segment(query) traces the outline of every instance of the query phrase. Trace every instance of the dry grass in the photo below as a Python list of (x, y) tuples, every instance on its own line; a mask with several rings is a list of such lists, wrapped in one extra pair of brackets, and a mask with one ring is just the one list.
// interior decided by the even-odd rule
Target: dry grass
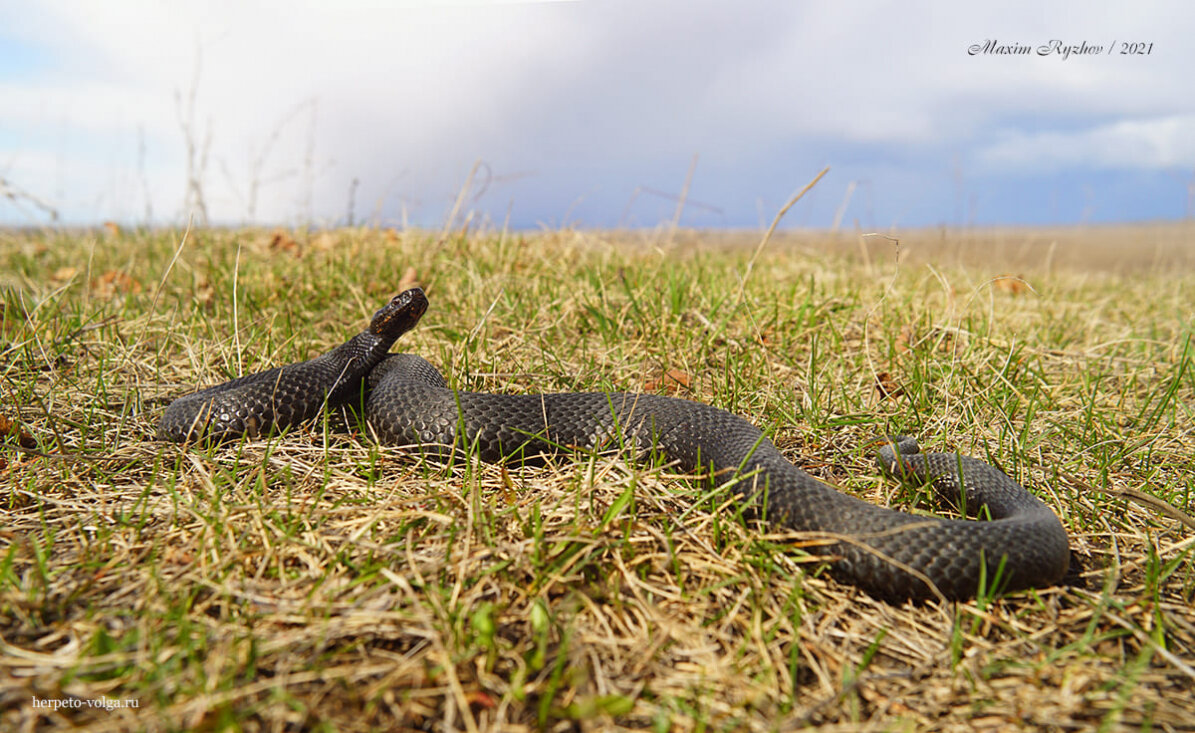
[[(946, 227), (888, 232), (855, 231), (834, 233), (794, 230), (777, 232), (769, 247), (821, 258), (831, 254), (853, 257), (863, 265), (890, 263), (893, 245), (888, 236), (899, 236), (905, 264), (988, 269), (1006, 273), (1030, 272), (1039, 277), (1057, 272), (1075, 275), (1089, 274), (1148, 275), (1173, 271), (1190, 272), (1195, 270), (1195, 220), (1147, 224), (1108, 224), (1062, 227), (1021, 228), (1007, 227), (952, 229)], [(679, 246), (711, 248), (732, 251), (755, 247), (759, 242), (759, 234), (751, 231), (683, 231), (674, 237)], [(616, 237), (621, 241), (652, 242), (653, 233), (622, 232)]]
[[(773, 729), (1192, 728), (1195, 717), (1195, 569), (1191, 560), (1195, 440), (1195, 384), (1189, 235), (1137, 257), (1095, 257), (1091, 234), (992, 233), (1025, 253), (1019, 261), (975, 234), (902, 237), (903, 264), (879, 240), (777, 236), (741, 283), (751, 252), (728, 235), (680, 233), (663, 249), (641, 234), (558, 233), (449, 237), (350, 230), (280, 237), (256, 232), (194, 232), (172, 266), (178, 234), (0, 234), (0, 385), (7, 436), (0, 450), (0, 728), (19, 730), (225, 729)], [(956, 449), (997, 462), (1053, 505), (1069, 530), (1076, 573), (1061, 587), (953, 605), (886, 605), (826, 577), (793, 537), (764, 533), (671, 469), (594, 457), (511, 473), (489, 465), (428, 466), (323, 423), (285, 436), (205, 450), (146, 441), (164, 403), (192, 386), (312, 356), (348, 337), (391, 292), (409, 265), (428, 288), (433, 310), (401, 346), (439, 363), (454, 386), (489, 391), (664, 388), (750, 416), (802, 467), (868, 500), (922, 511), (923, 499), (880, 481), (863, 444), (882, 432), (917, 433), (929, 449)], [(33, 700), (134, 701), (137, 707), (44, 709)], [(1139, 228), (1133, 241), (1161, 241), (1172, 228)]]

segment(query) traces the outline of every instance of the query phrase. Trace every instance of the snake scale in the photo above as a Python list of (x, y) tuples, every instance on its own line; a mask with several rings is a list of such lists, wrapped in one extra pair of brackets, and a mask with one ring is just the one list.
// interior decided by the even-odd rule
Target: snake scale
[(1067, 534), (1057, 516), (1046, 505), (998, 469), (976, 459), (955, 454), (921, 454), (913, 438), (891, 438), (877, 453), (881, 468), (898, 478), (932, 484), (940, 502), (958, 506), (962, 487), (962, 505), (973, 513), (984, 507), (991, 521), (970, 521), (909, 514), (864, 502), (815, 479), (786, 460), (758, 428), (737, 415), (698, 402), (658, 395), (622, 393), (571, 393), (508, 395), (451, 391), (435, 367), (416, 355), (388, 353), (394, 341), (418, 322), (429, 304), (422, 290), (416, 288), (400, 293), (374, 315), (369, 328), (329, 352), (311, 360), (250, 375), (178, 398), (168, 406), (159, 423), (159, 436), (171, 441), (225, 440), (277, 431), (315, 417), (327, 407), (350, 403), (364, 394), (365, 423), (380, 442), (436, 454), (457, 449), (475, 451), (485, 462), (518, 461), (557, 452), (563, 446), (590, 450), (632, 445), (640, 455), (654, 451), (686, 471), (701, 472), (718, 485), (729, 485), (741, 507), (778, 528), (814, 533), (827, 541), (833, 574), (887, 600), (941, 596), (957, 600), (974, 596), (983, 581), (1010, 590), (1054, 584), (1066, 573), (1069, 557)]

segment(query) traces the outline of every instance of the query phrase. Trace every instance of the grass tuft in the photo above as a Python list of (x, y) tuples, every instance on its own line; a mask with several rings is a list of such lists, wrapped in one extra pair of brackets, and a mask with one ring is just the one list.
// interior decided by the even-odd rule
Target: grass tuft
[[(0, 728), (28, 731), (74, 725), (96, 730), (213, 728), (452, 729), (600, 727), (731, 730), (823, 725), (847, 728), (1116, 727), (1183, 729), (1195, 718), (1195, 585), (1190, 518), (1195, 484), (1195, 383), (1189, 230), (1164, 225), (1099, 231), (916, 232), (902, 238), (899, 267), (889, 239), (778, 233), (761, 249), (756, 234), (670, 232), (666, 241), (645, 234), (561, 231), (464, 235), (355, 229), (281, 237), (253, 230), (170, 233), (0, 233)], [(617, 457), (582, 455), (541, 468), (508, 470), (466, 459), (436, 466), (372, 444), (358, 422), (335, 415), (286, 434), (212, 449), (149, 441), (163, 406), (186, 390), (323, 353), (359, 330), (411, 267), (430, 295), (431, 311), (399, 347), (430, 358), (456, 388), (502, 392), (653, 389), (713, 404), (753, 419), (797, 465), (871, 502), (929, 512), (929, 499), (881, 480), (869, 447), (880, 434), (917, 434), (926, 450), (955, 450), (992, 461), (1047, 500), (1069, 529), (1075, 569), (1066, 585), (958, 604), (886, 605), (823, 576), (817, 546), (743, 522), (722, 492), (710, 492), (666, 465), (634, 466)], [(33, 702), (70, 699), (107, 704), (53, 710)], [(1146, 243), (1139, 257), (1123, 257), (1123, 238)]]

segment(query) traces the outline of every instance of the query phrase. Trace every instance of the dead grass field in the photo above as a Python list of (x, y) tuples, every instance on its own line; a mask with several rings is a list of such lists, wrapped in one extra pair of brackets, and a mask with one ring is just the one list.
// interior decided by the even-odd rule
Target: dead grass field
[[(451, 234), (352, 229), (327, 232), (204, 231), (182, 232), (0, 233), (0, 418), (0, 728), (7, 730), (521, 730), (756, 730), (1195, 729), (1195, 525), (1195, 236), (1187, 224), (1044, 231), (918, 231), (887, 238), (780, 232), (757, 254), (759, 233), (573, 232)], [(801, 467), (871, 502), (928, 512), (926, 498), (881, 480), (865, 445), (880, 433), (915, 433), (928, 450), (958, 450), (999, 464), (1056, 509), (1069, 533), (1074, 571), (1063, 586), (956, 604), (888, 605), (828, 578), (797, 536), (761, 532), (670, 467), (635, 467), (615, 456), (513, 471), (482, 464), (428, 466), (336, 427), (337, 416), (286, 435), (203, 450), (148, 440), (165, 403), (191, 388), (315, 355), (348, 338), (397, 287), (408, 271), (428, 290), (432, 310), (397, 347), (427, 356), (457, 388), (511, 392), (609, 389), (665, 391), (747, 415)], [(43, 702), (69, 700), (80, 706), (52, 710)]]

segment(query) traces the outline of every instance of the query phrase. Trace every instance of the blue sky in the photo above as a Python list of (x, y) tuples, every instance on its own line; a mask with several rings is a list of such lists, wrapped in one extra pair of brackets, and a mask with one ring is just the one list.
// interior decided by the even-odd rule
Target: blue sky
[[(0, 176), (16, 198), (0, 197), (0, 225), (35, 225), (48, 220), (33, 198), (55, 207), (64, 222), (185, 223), (187, 97), (194, 91), (193, 138), (209, 216), (217, 223), (343, 224), (353, 189), (355, 221), (432, 226), (441, 224), (474, 163), (482, 161), (470, 208), (493, 222), (517, 227), (654, 226), (670, 220), (694, 155), (697, 163), (681, 224), (699, 227), (758, 227), (825, 165), (832, 171), (784, 220), (787, 226), (829, 227), (854, 183), (842, 222), (868, 229), (946, 224), (1046, 224), (1183, 218), (1195, 202), (1195, 53), (1188, 36), (1195, 23), (1195, 6), (1187, 3), (1025, 2), (950, 5), (932, 2), (303, 2), (0, 2)], [(989, 40), (1037, 47), (1053, 39), (1105, 49), (1091, 56), (968, 54), (969, 47)], [(1153, 44), (1148, 55), (1120, 55), (1124, 42)]]

